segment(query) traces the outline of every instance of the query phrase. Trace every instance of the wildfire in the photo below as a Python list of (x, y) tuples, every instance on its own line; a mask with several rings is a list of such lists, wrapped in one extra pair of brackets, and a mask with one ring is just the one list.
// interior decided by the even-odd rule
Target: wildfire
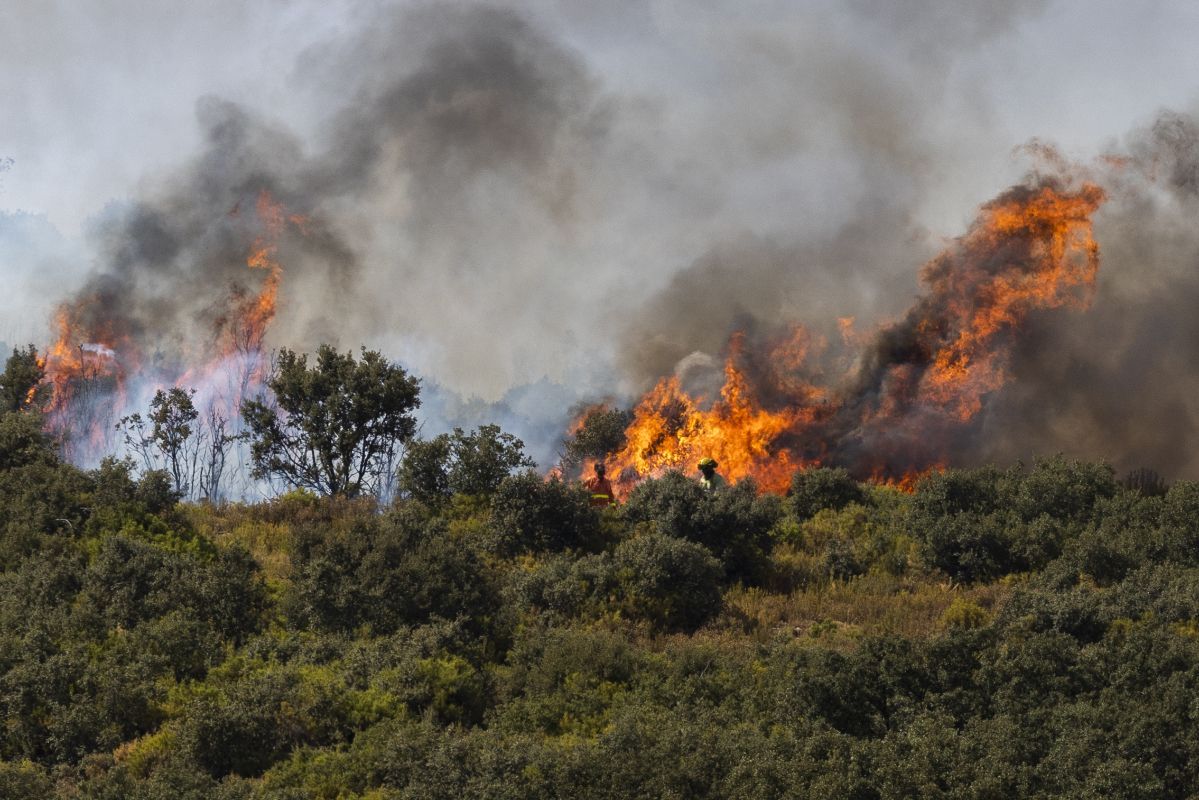
[(1084, 307), (1089, 303), (1099, 266), (1099, 249), (1092, 235), (1090, 216), (1105, 199), (1101, 188), (1089, 183), (1073, 194), (1065, 195), (1048, 186), (1026, 197), (1004, 198), (984, 208), (982, 218), (953, 251), (943, 254), (924, 268), (923, 276), (939, 306), (946, 308), (947, 333), (932, 343), (936, 355), (920, 386), (923, 400), (966, 422), (981, 410), (983, 396), (1001, 387), (1007, 378), (1004, 367), (1007, 351), (997, 340), (1019, 326), (1032, 310), (1066, 306)]
[[(744, 352), (744, 337), (736, 335), (724, 367), (724, 382), (718, 399), (705, 411), (701, 398), (694, 398), (682, 390), (678, 377), (665, 378), (634, 408), (634, 420), (626, 431), (626, 444), (612, 459), (617, 483), (624, 494), (640, 478), (675, 469), (687, 469), (705, 455), (715, 457), (723, 473), (733, 481), (753, 476), (764, 490), (783, 491), (795, 470), (812, 462), (789, 449), (774, 446), (788, 432), (805, 429), (827, 412), (816, 401), (821, 393), (814, 387), (789, 386), (796, 395), (805, 394), (805, 400), (772, 411), (764, 407), (743, 367), (737, 364)], [(808, 338), (800, 331), (775, 353), (782, 362), (802, 363)]]
[[(279, 244), (289, 224), (305, 234), (308, 220), (303, 215), (291, 214), (264, 189), (256, 198), (255, 211), (261, 230), (252, 243), (245, 263), (249, 269), (266, 273), (259, 290), (252, 295), (236, 289), (230, 299), (231, 312), (216, 318), (214, 342), (210, 353), (176, 380), (176, 386), (210, 382), (213, 375), (225, 369), (227, 364), (236, 363), (240, 367), (227, 377), (220, 402), (222, 413), (232, 415), (251, 388), (260, 385), (266, 378), (266, 361), (263, 357), (264, 343), (269, 328), (277, 313), (279, 292), (284, 271), (278, 256)], [(231, 213), (237, 216), (240, 206)]]
[[(239, 373), (227, 375), (219, 404), (225, 414), (236, 408), (250, 387), (265, 379), (263, 349), (267, 332), (276, 315), (283, 268), (278, 256), (279, 244), (289, 224), (303, 232), (307, 219), (290, 213), (265, 190), (257, 194), (253, 224), (257, 231), (245, 260), (248, 270), (266, 273), (255, 292), (248, 292), (239, 284), (229, 287), (230, 297), (212, 303), (228, 310), (212, 319), (212, 338), (206, 343), (191, 343), (186, 353), (177, 354), (175, 368), (156, 365), (156, 374), (145, 375), (146, 350), (153, 351), (156, 344), (131, 326), (120, 312), (122, 298), (99, 291), (59, 306), (54, 319), (55, 339), (45, 357), (45, 382), (51, 387), (48, 408), (49, 428), (87, 441), (90, 452), (102, 452), (115, 420), (128, 411), (127, 382), (134, 376), (146, 377), (159, 388), (170, 385), (190, 387), (203, 383), (222, 371)], [(239, 216), (240, 203), (229, 216)]]
[[(37, 384), (29, 388), (26, 393), (23, 404), (23, 408), (31, 408), (36, 400), (39, 387)], [(43, 375), (46, 367), (46, 359), (42, 356), (38, 356), (35, 360), (37, 368)]]
[[(103, 299), (97, 296), (89, 296), (73, 304), (60, 306), (55, 315), (54, 324), (56, 337), (43, 362), (47, 382), (52, 386), (49, 408), (51, 415), (61, 418), (73, 401), (100, 385), (122, 392), (128, 368), (136, 369), (140, 360), (127, 331), (122, 328), (117, 319), (102, 314)], [(117, 359), (117, 347), (129, 354), (126, 359)]]
[(256, 212), (264, 231), (253, 242), (246, 264), (250, 269), (266, 271), (267, 275), (258, 294), (243, 301), (233, 317), (233, 322), (225, 329), (224, 354), (260, 349), (267, 330), (276, 315), (279, 288), (284, 270), (277, 258), (279, 242), (288, 222), (303, 231), (308, 219), (301, 215), (289, 215), (283, 205), (274, 200), (270, 193), (263, 189), (256, 200)]
[(970, 230), (919, 272), (925, 291), (904, 317), (879, 329), (873, 337), (854, 332), (852, 317), (838, 320), (844, 345), (859, 348), (855, 371), (836, 376), (829, 386), (812, 360), (813, 338), (797, 325), (784, 340), (753, 349), (741, 333), (731, 339), (720, 396), (712, 401), (684, 392), (677, 377), (664, 378), (636, 404), (624, 447), (608, 460), (623, 495), (638, 481), (677, 468), (691, 473), (702, 456), (714, 457), (728, 480), (754, 478), (763, 491), (784, 491), (795, 470), (823, 464), (848, 466), (858, 477), (910, 490), (920, 476), (949, 464), (948, 443), (982, 411), (989, 396), (1007, 383), (1010, 351), (1030, 313), (1046, 309), (1087, 307), (1099, 267), (1099, 249), (1092, 235), (1091, 216), (1106, 199), (1103, 190), (1089, 182), (1071, 190), (1049, 180), (1034, 187), (1016, 187), (982, 208)]

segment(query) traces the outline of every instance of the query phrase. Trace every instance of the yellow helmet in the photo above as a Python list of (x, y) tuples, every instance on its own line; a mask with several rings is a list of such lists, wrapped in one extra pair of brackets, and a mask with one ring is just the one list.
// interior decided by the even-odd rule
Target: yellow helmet
[(712, 468), (714, 469), (719, 466), (715, 459), (708, 457), (703, 457), (698, 463), (698, 467), (701, 469)]

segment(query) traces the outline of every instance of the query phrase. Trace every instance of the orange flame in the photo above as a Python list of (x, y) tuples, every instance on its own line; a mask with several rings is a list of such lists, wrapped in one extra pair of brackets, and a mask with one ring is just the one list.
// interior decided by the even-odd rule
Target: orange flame
[[(277, 258), (279, 240), (289, 218), (283, 205), (275, 201), (267, 190), (261, 190), (256, 202), (256, 211), (265, 230), (253, 241), (246, 265), (251, 269), (267, 271), (267, 275), (257, 295), (248, 299), (240, 305), (232, 323), (226, 330), (222, 350), (223, 354), (260, 349), (268, 327), (276, 315), (279, 288), (284, 270)], [(302, 217), (294, 216), (292, 220), (304, 221)]]
[[(140, 345), (119, 313), (107, 306), (104, 298), (89, 296), (59, 306), (54, 317), (55, 340), (46, 353), (45, 381), (51, 388), (47, 423), (52, 429), (77, 435), (84, 433), (97, 453), (117, 417), (125, 411), (127, 377), (140, 373), (143, 357)], [(232, 388), (223, 402), (225, 413), (236, 409), (248, 388), (265, 379), (265, 361), (261, 356), (266, 334), (277, 313), (283, 269), (278, 257), (279, 241), (289, 224), (304, 232), (307, 218), (290, 213), (264, 189), (256, 198), (255, 209), (260, 230), (250, 246), (246, 262), (248, 269), (267, 272), (258, 290), (251, 294), (234, 286), (228, 312), (214, 320), (211, 344), (181, 355), (188, 362), (180, 374), (154, 376), (159, 385), (195, 386), (223, 368), (229, 356), (242, 355), (244, 374), (229, 377)], [(102, 414), (82, 409), (100, 401)], [(228, 216), (238, 217), (240, 202)]]
[[(704, 399), (687, 394), (676, 377), (664, 378), (636, 404), (624, 447), (608, 460), (623, 494), (638, 481), (674, 469), (693, 472), (700, 457), (713, 457), (729, 481), (753, 477), (763, 491), (784, 491), (794, 470), (825, 464), (849, 465), (860, 477), (910, 491), (918, 478), (949, 463), (943, 444), (981, 412), (988, 397), (1008, 381), (1008, 354), (1027, 316), (1041, 309), (1085, 308), (1091, 299), (1099, 266), (1099, 249), (1093, 237), (1091, 216), (1106, 199), (1101, 188), (1089, 182), (1072, 191), (1047, 181), (1037, 187), (1013, 189), (986, 206), (968, 232), (920, 271), (926, 290), (903, 319), (882, 328), (873, 339), (854, 333), (852, 317), (838, 321), (845, 345), (872, 348), (855, 359), (857, 373), (841, 375), (835, 389), (819, 385), (820, 372), (811, 361), (814, 340), (798, 325), (786, 340), (748, 353), (744, 334), (733, 334), (720, 396), (706, 411)], [(888, 448), (870, 448), (880, 441)]]
[[(236, 289), (231, 301), (231, 313), (216, 319), (216, 336), (211, 353), (177, 379), (174, 385), (187, 386), (196, 383), (208, 383), (218, 370), (229, 370), (230, 357), (236, 357), (238, 366), (232, 370), (237, 374), (229, 374), (219, 404), (221, 411), (228, 416), (235, 416), (242, 401), (253, 388), (265, 382), (268, 364), (263, 355), (266, 335), (278, 312), (278, 295), (284, 272), (278, 254), (280, 242), (289, 224), (306, 235), (308, 217), (291, 213), (266, 190), (261, 190), (256, 198), (255, 209), (261, 230), (252, 243), (246, 261), (248, 269), (267, 272), (257, 293), (248, 296)], [(231, 214), (235, 217), (240, 211), (240, 204)]]
[[(39, 387), (36, 383), (27, 390), (23, 403), (23, 408), (31, 408), (35, 401)], [(36, 367), (44, 374), (46, 366), (46, 359), (42, 356), (37, 356), (35, 360)]]
[[(637, 480), (673, 469), (691, 470), (701, 457), (710, 456), (720, 462), (722, 474), (734, 481), (753, 476), (763, 490), (784, 491), (794, 470), (810, 463), (787, 449), (774, 446), (782, 435), (807, 428), (826, 412), (815, 402), (821, 393), (813, 387), (807, 387), (805, 401), (772, 411), (763, 407), (752, 384), (737, 364), (744, 339), (735, 335), (731, 354), (724, 366), (725, 381), (718, 400), (706, 411), (700, 401), (684, 392), (677, 377), (662, 380), (634, 409), (634, 419), (626, 431), (626, 445), (610, 459), (623, 495)], [(796, 336), (779, 355), (802, 361), (803, 353), (792, 348), (804, 338)]]
[[(1100, 187), (1088, 183), (1076, 194), (1064, 195), (1048, 186), (1026, 198), (1013, 198), (985, 207), (982, 219), (961, 242), (961, 249), (984, 257), (964, 259), (943, 255), (924, 267), (923, 276), (935, 297), (943, 297), (949, 310), (950, 335), (941, 343), (931, 368), (925, 373), (920, 390), (925, 400), (966, 422), (981, 410), (983, 396), (1001, 387), (1007, 380), (1004, 364), (1007, 349), (995, 346), (1000, 335), (1018, 327), (1032, 310), (1067, 306), (1084, 307), (1089, 304), (1099, 266), (1099, 248), (1092, 235), (1090, 216), (1105, 199)], [(1006, 245), (1013, 240), (1031, 245), (1017, 251), (1028, 261), (1016, 270), (991, 265), (989, 256), (1005, 257)]]

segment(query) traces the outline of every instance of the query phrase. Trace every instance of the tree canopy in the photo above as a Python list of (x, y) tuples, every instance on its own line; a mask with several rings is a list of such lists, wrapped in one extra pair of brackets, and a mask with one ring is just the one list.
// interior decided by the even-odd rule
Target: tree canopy
[(1116, 480), (1112, 467), (1052, 456), (1027, 467), (958, 469), (927, 475), (911, 491), (859, 483), (842, 470), (806, 470), (793, 477), (789, 498), (758, 494), (748, 479), (714, 494), (679, 472), (643, 482), (619, 508), (596, 509), (581, 483), (522, 469), (523, 445), (494, 425), (439, 436), (407, 450), (413, 484), (393, 500), (354, 496), (390, 474), (389, 461), (411, 430), (417, 383), (381, 359), (323, 350), (313, 363), (286, 352), (274, 377), (276, 401), (256, 400), (260, 431), (285, 439), (281, 464), (289, 451), (336, 465), (334, 476), (294, 474), (288, 485), (315, 483), (329, 497), (294, 489), (262, 503), (182, 503), (165, 455), (196, 437), (185, 391), (161, 393), (142, 429), (164, 470), (109, 457), (92, 470), (66, 464), (29, 407), (0, 412), (0, 797), (158, 799), (560, 797), (1029, 798), (1190, 798), (1199, 781), (1199, 484)]
[(455, 494), (482, 496), (493, 494), (504, 479), (517, 469), (534, 466), (534, 462), (524, 453), (524, 443), (516, 437), (502, 431), (498, 425), (483, 425), (468, 434), (460, 428), (426, 441), (414, 441), (408, 447), (400, 466), (398, 476), (399, 489), (407, 495), (426, 503), (438, 504)]
[(321, 345), (311, 365), (306, 354), (280, 349), (274, 371), (266, 382), (274, 397), (245, 401), (241, 410), (250, 432), (254, 477), (276, 478), (290, 486), (328, 495), (354, 494), (370, 491), (386, 478), (399, 446), (413, 436), (416, 424), (412, 413), (419, 405), (419, 381), (400, 366), (388, 362), (380, 353), (363, 348), (357, 361), (351, 353), (342, 354), (330, 346)]

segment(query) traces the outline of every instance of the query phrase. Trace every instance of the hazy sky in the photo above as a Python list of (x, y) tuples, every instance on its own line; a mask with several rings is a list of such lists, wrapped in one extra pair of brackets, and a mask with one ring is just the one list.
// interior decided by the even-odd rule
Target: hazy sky
[[(719, 126), (730, 147), (785, 134), (794, 140), (776, 145), (801, 162), (804, 137), (820, 138), (826, 122), (802, 117), (794, 102), (834, 75), (787, 75), (788, 68), (800, 66), (804, 44), (837, 43), (851, 59), (880, 66), (880, 77), (936, 101), (923, 125), (930, 137), (958, 138), (974, 174), (952, 178), (952, 199), (930, 203), (929, 222), (950, 225), (970, 214), (957, 204), (993, 193), (1012, 147), (1036, 136), (1058, 141), (1067, 152), (1091, 153), (1161, 107), (1187, 107), (1195, 100), (1199, 70), (1199, 5), (1187, 2), (879, 2), (554, 2), (516, 3), (534, 23), (576, 51), (605, 92), (640, 97), (662, 108), (672, 124), (701, 126), (768, 98), (771, 105)], [(73, 235), (109, 201), (135, 193), (138, 180), (174, 163), (197, 146), (196, 99), (209, 94), (240, 101), (305, 132), (322, 120), (322, 91), (305, 71), (304, 54), (312, 46), (349, 35), (383, 3), (312, 0), (161, 2), (154, 0), (12, 0), (5, 4), (0, 49), (4, 110), (0, 123), (0, 154), (16, 162), (3, 181), (0, 209), (43, 214), (64, 234)], [(799, 195), (820, 164), (788, 163), (791, 194)], [(6, 275), (21, 267), (5, 263)]]
[[(692, 351), (714, 352), (741, 316), (828, 320), (844, 313), (878, 318), (901, 310), (915, 292), (918, 266), (1029, 166), (1015, 149), (1036, 137), (1084, 161), (1114, 147), (1164, 109), (1191, 110), (1199, 89), (1199, 4), (1187, 2), (959, 2), (955, 0), (817, 2), (540, 0), (504, 5), (308, 0), (162, 2), (158, 0), (8, 0), (0, 18), (0, 164), (13, 160), (0, 178), (0, 341), (42, 337), (50, 310), (92, 275), (112, 269), (99, 242), (131, 206), (186, 203), (187, 178), (218, 148), (219, 121), (242, 114), (260, 135), (250, 155), (281, 148), (305, 164), (295, 185), (329, 195), (311, 198), (356, 264), (336, 310), (319, 287), (320, 264), (297, 267), (273, 343), (307, 347), (320, 337), (379, 347), (455, 391), (489, 401), (541, 380), (566, 384), (579, 396), (627, 395)], [(493, 48), (497, 72), (471, 50)]]

